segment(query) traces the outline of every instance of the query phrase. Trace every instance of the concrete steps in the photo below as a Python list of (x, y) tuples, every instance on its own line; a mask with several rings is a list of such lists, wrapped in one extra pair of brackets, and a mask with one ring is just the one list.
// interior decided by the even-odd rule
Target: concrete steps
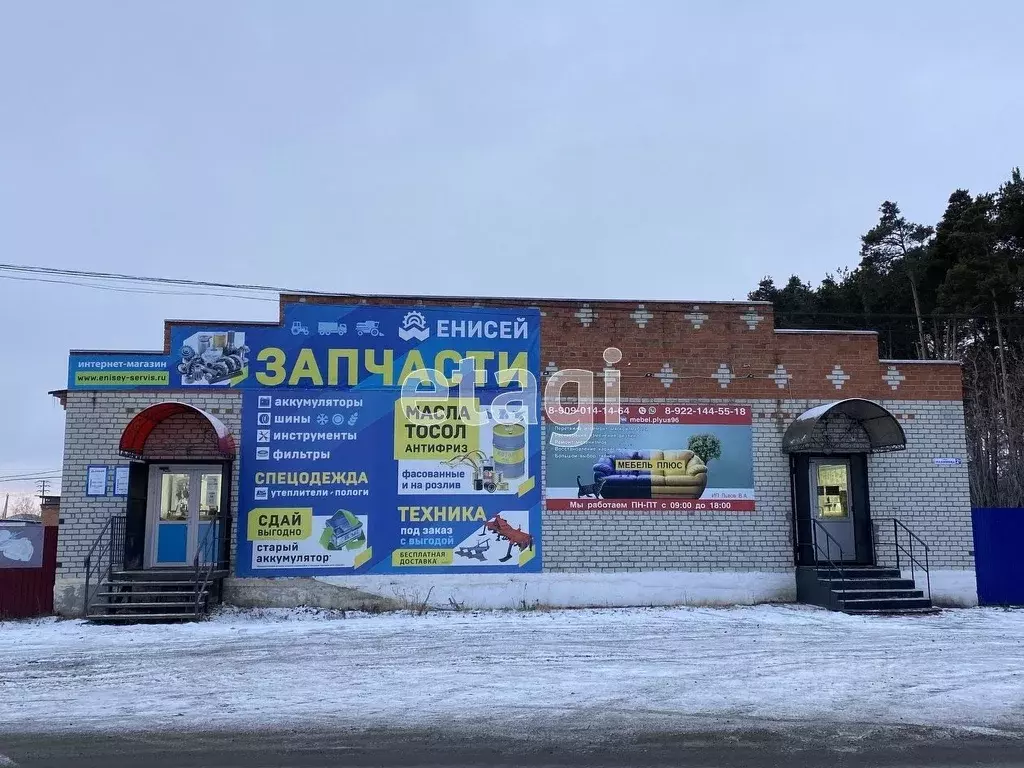
[(905, 579), (898, 569), (867, 565), (852, 565), (839, 567), (800, 567), (797, 574), (798, 600), (808, 603), (851, 614), (890, 615), (922, 615), (938, 612), (923, 591), (918, 589), (913, 579)]
[(215, 571), (207, 582), (206, 572), (200, 574), (198, 584), (194, 569), (162, 569), (139, 571), (116, 571), (101, 584), (89, 607), (86, 619), (95, 623), (120, 624), (193, 621), (207, 617), (213, 600), (220, 595), (220, 583), (227, 574), (223, 571)]

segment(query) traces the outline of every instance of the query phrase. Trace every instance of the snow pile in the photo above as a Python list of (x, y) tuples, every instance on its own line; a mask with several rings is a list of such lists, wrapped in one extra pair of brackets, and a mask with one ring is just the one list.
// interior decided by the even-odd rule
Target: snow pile
[(926, 725), (1024, 730), (1024, 612), (989, 610), (951, 611), (934, 617), (890, 618), (850, 617), (807, 607), (759, 607), (729, 609), (674, 609), (357, 616), (319, 611), (228, 611), (202, 624), (124, 628), (51, 621), (0, 624), (0, 723), (10, 730), (99, 729), (200, 729), (262, 726), (411, 727), (586, 727), (611, 718), (637, 728), (707, 726), (728, 722), (820, 722)]

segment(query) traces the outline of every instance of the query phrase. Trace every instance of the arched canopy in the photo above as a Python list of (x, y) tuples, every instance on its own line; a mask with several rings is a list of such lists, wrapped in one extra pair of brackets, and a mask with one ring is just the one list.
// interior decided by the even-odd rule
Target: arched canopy
[(903, 450), (906, 446), (905, 434), (897, 419), (887, 409), (870, 400), (853, 398), (820, 405), (803, 413), (790, 424), (783, 438), (782, 450), (786, 453), (815, 452), (859, 452), (864, 449), (871, 453)]
[(236, 449), (233, 437), (224, 423), (214, 416), (189, 404), (171, 401), (155, 404), (143, 410), (132, 419), (125, 429), (120, 439), (119, 452), (125, 456), (138, 459), (143, 458), (145, 445), (153, 430), (162, 422), (172, 416), (183, 413), (195, 413), (207, 421), (216, 433), (219, 452), (226, 458), (234, 458)]

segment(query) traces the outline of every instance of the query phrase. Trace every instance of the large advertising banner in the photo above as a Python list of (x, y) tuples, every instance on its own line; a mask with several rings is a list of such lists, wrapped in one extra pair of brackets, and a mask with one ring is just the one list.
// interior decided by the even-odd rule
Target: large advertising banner
[(541, 456), (538, 391), (540, 327), (538, 310), (299, 304), (285, 305), (283, 325), (171, 325), (171, 355), (72, 355), (69, 388), (240, 389), (242, 394), (237, 573), (242, 576), (332, 575), (362, 573), (538, 571), (541, 567)]
[[(584, 510), (749, 512), (755, 510), (752, 445), (752, 415), (749, 406), (666, 404), (644, 405), (585, 405), (549, 406), (546, 454), (546, 506), (553, 510)], [(566, 422), (585, 422), (594, 432), (584, 441), (571, 435), (579, 428)]]

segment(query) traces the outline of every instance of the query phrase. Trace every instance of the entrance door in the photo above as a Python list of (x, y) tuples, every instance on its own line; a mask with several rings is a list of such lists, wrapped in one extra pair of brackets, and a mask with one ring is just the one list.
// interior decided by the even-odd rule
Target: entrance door
[(150, 469), (150, 494), (147, 507), (147, 517), (150, 534), (146, 560), (149, 567), (192, 565), (197, 552), (202, 547), (202, 561), (207, 562), (216, 558), (217, 531), (210, 531), (211, 526), (218, 526), (222, 499), (222, 468), (218, 466), (154, 465)]
[[(856, 531), (852, 503), (850, 476), (850, 462), (844, 459), (813, 459), (809, 462), (810, 476), (810, 508), (812, 519), (821, 524), (817, 531), (817, 550), (814, 557), (818, 560), (824, 560), (828, 551), (832, 560), (857, 561)], [(832, 541), (820, 529), (824, 529), (831, 535)]]

